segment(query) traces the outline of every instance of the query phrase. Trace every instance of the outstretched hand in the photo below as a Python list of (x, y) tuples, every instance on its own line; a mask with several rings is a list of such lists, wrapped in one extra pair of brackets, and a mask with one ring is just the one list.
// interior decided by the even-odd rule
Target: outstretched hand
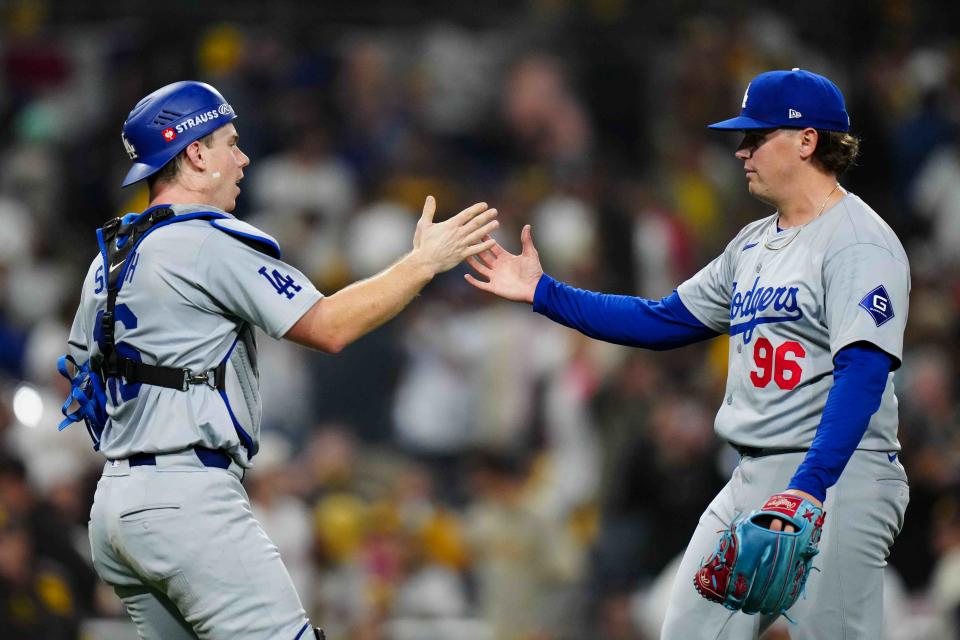
[(468, 264), (483, 280), (477, 278), (470, 274), (466, 274), (465, 278), (469, 283), (478, 288), (509, 300), (532, 303), (538, 282), (543, 273), (538, 253), (533, 243), (531, 225), (524, 225), (521, 234), (521, 253), (517, 255), (511, 254), (494, 240), (492, 245), (468, 259)]
[(500, 225), (496, 219), (497, 210), (488, 208), (487, 203), (477, 203), (465, 209), (443, 222), (433, 223), (436, 210), (436, 202), (433, 196), (427, 196), (422, 213), (417, 225), (413, 241), (413, 254), (428, 267), (433, 274), (441, 273), (454, 267), (468, 257), (491, 248), (496, 242), (488, 236)]

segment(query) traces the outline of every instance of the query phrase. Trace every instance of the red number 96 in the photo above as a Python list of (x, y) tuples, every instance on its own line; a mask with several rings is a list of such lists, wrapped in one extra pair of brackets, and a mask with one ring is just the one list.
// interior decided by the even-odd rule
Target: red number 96
[[(802, 369), (797, 359), (805, 357), (806, 352), (803, 346), (795, 341), (785, 342), (775, 349), (768, 339), (761, 337), (756, 340), (753, 355), (753, 359), (759, 370), (750, 372), (750, 378), (755, 387), (765, 388), (773, 379), (781, 390), (792, 390), (799, 384), (802, 374)], [(787, 359), (791, 356), (796, 359)]]

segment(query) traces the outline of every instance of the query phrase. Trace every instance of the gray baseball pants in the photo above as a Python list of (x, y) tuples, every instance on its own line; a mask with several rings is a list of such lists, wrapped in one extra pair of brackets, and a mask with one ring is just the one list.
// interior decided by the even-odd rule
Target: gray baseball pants
[[(854, 453), (837, 484), (829, 489), (824, 507), (827, 514), (818, 555), (807, 583), (805, 594), (787, 613), (797, 623), (787, 625), (791, 640), (874, 640), (883, 637), (883, 572), (889, 551), (902, 526), (909, 497), (907, 478), (899, 459), (884, 452), (859, 450)], [(703, 561), (714, 552), (722, 529), (738, 516), (758, 508), (772, 495), (783, 491), (805, 455), (801, 452), (756, 457), (742, 457), (730, 480), (703, 514), (682, 559), (672, 591), (660, 640), (753, 640), (774, 622), (775, 618), (732, 611), (701, 597), (695, 590), (693, 578)]]
[(314, 636), (304, 610), (277, 549), (253, 517), (247, 495), (241, 483), (242, 469), (234, 462), (226, 469), (203, 466), (192, 449), (179, 453), (156, 456), (156, 465), (130, 466), (126, 459), (107, 463), (97, 488), (88, 526), (94, 565), (101, 578), (115, 589), (143, 640), (305, 640)]

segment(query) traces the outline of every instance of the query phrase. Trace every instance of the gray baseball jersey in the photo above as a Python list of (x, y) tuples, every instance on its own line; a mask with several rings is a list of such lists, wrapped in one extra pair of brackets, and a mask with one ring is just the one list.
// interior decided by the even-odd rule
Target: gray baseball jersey
[[(239, 465), (247, 466), (259, 443), (260, 397), (253, 325), (278, 339), (323, 296), (300, 271), (254, 247), (258, 243), (276, 244), (268, 235), (210, 206), (172, 206), (176, 215), (208, 210), (228, 216), (213, 223), (201, 219), (178, 222), (152, 231), (128, 259), (128, 269), (116, 301), (116, 344), (120, 355), (154, 365), (208, 371), (226, 360), (225, 390), (221, 392), (206, 385), (193, 385), (186, 391), (144, 384), (128, 384), (111, 379), (107, 385), (109, 419), (100, 437), (99, 448), (109, 459), (122, 459), (136, 453), (159, 453), (180, 451), (195, 445), (228, 451)], [(95, 257), (83, 282), (82, 296), (69, 339), (70, 353), (80, 364), (100, 353), (102, 338), (95, 329), (107, 299), (102, 256)]]
[[(713, 330), (730, 335), (728, 376), (725, 397), (715, 421), (716, 434), (732, 443), (759, 448), (808, 448), (814, 439), (833, 379), (833, 358), (841, 348), (860, 341), (872, 343), (900, 362), (910, 286), (909, 265), (902, 245), (888, 225), (856, 195), (849, 194), (806, 226), (777, 231), (777, 214), (746, 225), (717, 258), (678, 288), (679, 297), (694, 316)], [(897, 405), (891, 372), (879, 409), (872, 417), (859, 449), (899, 451)]]

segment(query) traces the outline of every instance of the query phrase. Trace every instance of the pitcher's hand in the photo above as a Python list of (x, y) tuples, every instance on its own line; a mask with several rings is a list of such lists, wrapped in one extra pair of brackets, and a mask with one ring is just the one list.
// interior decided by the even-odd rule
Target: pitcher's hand
[(521, 234), (521, 253), (517, 255), (511, 254), (495, 241), (488, 247), (467, 259), (468, 264), (483, 280), (477, 278), (470, 274), (465, 275), (466, 280), (475, 287), (509, 300), (532, 303), (537, 285), (543, 273), (538, 253), (533, 243), (531, 225), (524, 225)]

